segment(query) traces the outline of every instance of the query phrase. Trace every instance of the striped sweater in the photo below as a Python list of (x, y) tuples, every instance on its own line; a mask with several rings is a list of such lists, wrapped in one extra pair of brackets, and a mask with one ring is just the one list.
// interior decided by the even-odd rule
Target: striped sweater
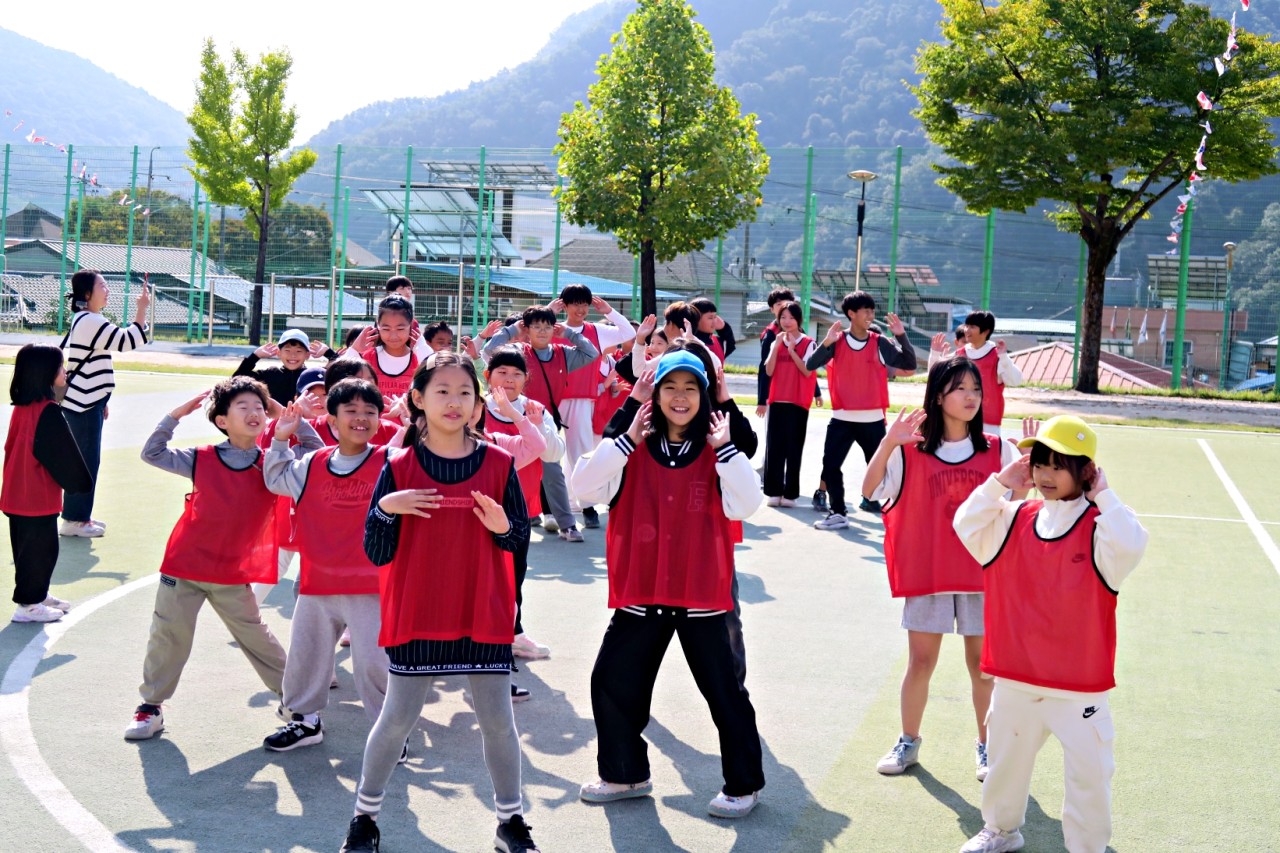
[(61, 344), (66, 356), (68, 384), (63, 404), (64, 409), (78, 412), (87, 410), (108, 397), (115, 388), (112, 353), (131, 351), (148, 343), (146, 328), (136, 323), (123, 327), (116, 326), (99, 313), (82, 311), (75, 314), (71, 327)]

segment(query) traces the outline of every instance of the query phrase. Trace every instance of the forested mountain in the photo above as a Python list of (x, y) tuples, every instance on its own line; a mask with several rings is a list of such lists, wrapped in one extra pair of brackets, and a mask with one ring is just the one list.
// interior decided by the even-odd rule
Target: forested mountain
[[(51, 48), (8, 30), (0, 29), (0, 108), (6, 111), (0, 142), (21, 143), (31, 130), (53, 142), (77, 146), (185, 145), (189, 131), (182, 113), (73, 53)], [(24, 126), (13, 130), (20, 120)]]

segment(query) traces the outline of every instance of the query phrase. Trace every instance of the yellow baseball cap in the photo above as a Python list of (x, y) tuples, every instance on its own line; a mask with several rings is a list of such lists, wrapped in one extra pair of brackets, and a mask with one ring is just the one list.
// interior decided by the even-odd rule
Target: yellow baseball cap
[(1038, 442), (1061, 454), (1071, 456), (1083, 456), (1091, 460), (1096, 459), (1097, 445), (1097, 435), (1091, 427), (1078, 417), (1070, 415), (1060, 415), (1045, 421), (1040, 427), (1036, 436), (1025, 438), (1018, 442), (1018, 448), (1028, 448)]

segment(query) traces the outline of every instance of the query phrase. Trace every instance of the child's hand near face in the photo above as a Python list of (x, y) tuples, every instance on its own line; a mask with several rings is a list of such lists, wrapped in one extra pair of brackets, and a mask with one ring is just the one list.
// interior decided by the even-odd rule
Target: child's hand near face
[(212, 390), (206, 390), (195, 397), (174, 409), (169, 415), (176, 420), (180, 420), (200, 408)]
[(274, 438), (278, 440), (287, 441), (296, 433), (302, 419), (302, 415), (299, 404), (295, 402), (286, 407), (283, 412), (278, 418), (275, 425)]
[(544, 406), (536, 400), (528, 399), (525, 405), (525, 415), (541, 427), (546, 410)]
[(727, 415), (721, 412), (711, 412), (709, 430), (707, 439), (710, 446), (717, 450), (729, 443), (730, 438), (729, 419)]
[(638, 446), (649, 429), (653, 403), (651, 399), (643, 403), (637, 412), (627, 432), (633, 443)]
[(997, 482), (1016, 493), (1030, 490), (1034, 485), (1031, 473), (1030, 454), (1020, 457), (1003, 468), (997, 476)]
[(261, 359), (264, 358), (274, 357), (278, 355), (279, 349), (277, 345), (270, 343), (261, 346), (254, 351), (254, 355)]

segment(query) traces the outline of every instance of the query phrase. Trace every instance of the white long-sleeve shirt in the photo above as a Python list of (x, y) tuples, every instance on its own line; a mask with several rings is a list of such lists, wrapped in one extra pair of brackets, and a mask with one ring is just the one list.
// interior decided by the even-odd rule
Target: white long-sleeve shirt
[[(609, 323), (594, 323), (599, 339), (599, 348), (602, 353), (613, 347), (626, 343), (636, 337), (636, 332), (626, 317), (616, 310), (611, 310), (606, 317)], [(585, 323), (583, 326), (566, 326), (569, 330), (584, 334)]]
[[(1121, 584), (1137, 566), (1145, 551), (1149, 535), (1139, 522), (1133, 510), (1121, 502), (1112, 490), (1106, 488), (1096, 496), (1095, 502), (1100, 512), (1096, 520), (1093, 558), (1099, 574), (1111, 590), (1119, 590)], [(1022, 501), (1011, 501), (1006, 498), (1007, 489), (993, 475), (960, 505), (953, 521), (953, 528), (968, 551), (980, 564), (985, 565), (996, 557), (1006, 539)], [(1084, 495), (1072, 501), (1046, 500), (1036, 516), (1034, 529), (1043, 539), (1062, 537), (1080, 518), (1090, 505)], [(1041, 687), (1010, 679), (996, 679), (1017, 689), (1041, 695), (1075, 699), (1095, 695)]]
[[(622, 485), (623, 475), (630, 453), (636, 449), (629, 436), (624, 435), (614, 439), (604, 439), (592, 453), (586, 454), (579, 459), (572, 474), (573, 491), (585, 504), (609, 504)], [(743, 520), (750, 517), (765, 501), (759, 480), (748, 458), (729, 443), (717, 450), (716, 472), (720, 479), (722, 507), (725, 514), (730, 520)]]

